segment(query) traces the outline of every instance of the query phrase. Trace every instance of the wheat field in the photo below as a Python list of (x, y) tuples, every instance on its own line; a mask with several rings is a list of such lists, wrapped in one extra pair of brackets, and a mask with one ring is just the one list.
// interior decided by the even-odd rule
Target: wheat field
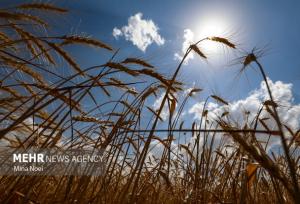
[[(0, 203), (11, 203), (300, 203), (299, 183), (300, 179), (298, 147), (300, 143), (300, 130), (296, 131), (292, 130), (289, 124), (283, 122), (278, 113), (279, 105), (274, 99), (268, 80), (268, 75), (260, 61), (260, 54), (256, 49), (239, 57), (241, 72), (245, 72), (250, 66), (258, 71), (268, 90), (268, 99), (261, 104), (258, 112), (243, 124), (238, 124), (230, 118), (230, 112), (225, 112), (212, 118), (206, 106), (208, 100), (212, 100), (219, 104), (227, 105), (231, 102), (213, 93), (204, 102), (201, 120), (186, 125), (180, 118), (187, 101), (202, 92), (201, 88), (195, 87), (186, 91), (178, 76), (187, 57), (192, 53), (197, 55), (198, 60), (211, 60), (200, 48), (203, 41), (214, 41), (229, 50), (237, 50), (239, 46), (221, 36), (208, 36), (189, 46), (183, 58), (170, 76), (163, 75), (150, 63), (140, 57), (129, 57), (119, 60), (119, 50), (97, 39), (76, 34), (52, 35), (51, 29), (55, 29), (44, 15), (58, 18), (67, 14), (68, 10), (48, 3), (27, 3), (10, 8), (0, 9), (0, 56), (1, 66), (0, 119), (1, 123), (0, 138), (1, 147), (6, 146), (13, 149), (28, 149), (34, 147), (48, 148), (65, 150), (86, 148), (104, 151), (105, 170), (98, 176), (55, 175), (43, 176), (0, 175)], [(72, 57), (72, 49), (76, 46), (90, 47), (111, 57), (106, 61), (100, 61), (98, 65), (87, 67)], [(281, 154), (271, 154), (267, 151), (269, 140), (274, 137), (279, 138), (282, 149)], [(163, 96), (157, 111), (147, 105), (147, 101), (157, 98), (162, 92)], [(165, 124), (166, 129), (160, 129), (158, 124)], [(163, 111), (168, 113), (167, 118), (162, 117)], [(246, 117), (251, 113), (240, 113)], [(269, 125), (271, 120), (275, 127)]]

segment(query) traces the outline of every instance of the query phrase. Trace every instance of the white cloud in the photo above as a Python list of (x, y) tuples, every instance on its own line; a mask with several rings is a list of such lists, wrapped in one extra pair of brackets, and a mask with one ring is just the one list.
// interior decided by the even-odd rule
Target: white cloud
[[(244, 99), (239, 100), (229, 103), (229, 105), (220, 105), (216, 103), (212, 102), (208, 103), (206, 108), (208, 111), (208, 117), (212, 119), (216, 119), (216, 116), (221, 116), (225, 111), (229, 112), (228, 116), (232, 121), (236, 121), (242, 126), (246, 123), (245, 111), (249, 111), (250, 113), (248, 121), (252, 121), (258, 112), (261, 107), (263, 102), (269, 98), (266, 86), (264, 82), (261, 81), (260, 88), (253, 91), (249, 93), (248, 97)], [(300, 104), (294, 104), (294, 101), (292, 93), (292, 84), (288, 83), (284, 83), (281, 81), (272, 82), (269, 78), (268, 82), (270, 86), (274, 99), (278, 105), (278, 113), (280, 118), (282, 122), (288, 125), (291, 129), (295, 131), (300, 128)], [(201, 118), (204, 102), (200, 102), (195, 104), (190, 108), (188, 112), (193, 115), (196, 120)], [(275, 124), (274, 120), (270, 119), (265, 121), (270, 129), (277, 128)], [(270, 148), (278, 143), (279, 138), (274, 138), (274, 136), (271, 140), (271, 144)], [(260, 118), (268, 117), (271, 118), (266, 111), (262, 111)], [(264, 129), (261, 125), (258, 128)]]
[[(179, 114), (178, 113), (177, 111), (178, 103), (182, 102), (180, 100), (181, 98), (185, 98), (188, 94), (189, 95), (192, 90), (195, 89), (195, 82), (193, 82), (191, 87), (188, 86), (184, 88), (184, 91), (179, 96), (178, 93), (176, 93), (174, 95), (178, 101), (176, 103), (176, 108), (174, 114), (175, 115)], [(158, 110), (159, 109), (163, 99), (165, 95), (165, 92), (162, 92), (160, 96), (157, 98), (156, 99), (153, 104), (152, 107), (154, 110)], [(166, 120), (168, 117), (170, 112), (168, 107), (168, 103), (166, 100), (166, 103), (165, 103), (161, 113), (160, 116), (163, 120)], [(184, 111), (180, 113), (180, 118), (181, 118), (187, 114), (187, 113), (188, 112)], [(170, 94), (169, 97), (169, 98), (173, 98)]]
[(159, 28), (157, 26), (151, 19), (148, 20), (142, 19), (143, 14), (142, 13), (138, 13), (134, 15), (129, 17), (128, 21), (128, 25), (124, 26), (120, 29), (118, 28), (114, 28), (113, 31), (113, 36), (117, 39), (122, 36), (124, 36), (127, 41), (130, 41), (141, 50), (144, 52), (146, 51), (147, 47), (153, 43), (155, 43), (160, 46), (164, 44), (165, 43), (165, 39), (158, 33)]
[[(51, 129), (48, 129), (44, 130), (44, 128), (38, 126), (38, 124), (34, 124), (34, 120), (30, 117), (26, 119), (17, 127), (17, 128), (5, 135), (5, 137), (1, 140), (0, 141), (0, 147), (17, 147), (22, 144), (22, 145), (26, 147), (33, 144), (42, 144), (49, 136), (51, 133), (53, 138), (59, 135), (59, 131), (55, 131), (53, 134)], [(57, 145), (61, 145), (61, 140), (59, 140), (57, 144)]]
[[(155, 111), (159, 109), (161, 105), (163, 99), (165, 95), (165, 92), (164, 92), (154, 101), (153, 106), (152, 106)], [(164, 120), (166, 120), (167, 116), (168, 118), (169, 113), (167, 105), (167, 103), (165, 103), (165, 104), (160, 115), (160, 117)]]
[[(182, 60), (183, 56), (188, 48), (194, 41), (194, 35), (193, 31), (192, 31), (189, 29), (185, 29), (184, 32), (183, 38), (184, 40), (182, 46), (181, 52), (179, 53), (175, 53), (174, 55), (174, 59), (178, 60)], [(189, 60), (194, 58), (194, 53), (190, 52), (192, 53), (189, 53), (189, 54), (185, 60), (185, 64), (189, 64), (188, 63)]]
[(113, 31), (113, 35), (117, 40), (119, 36), (122, 36), (122, 31), (120, 29), (116, 28), (114, 28)]
[[(218, 116), (225, 111), (229, 111), (231, 117), (237, 121), (241, 121), (245, 112), (245, 111), (249, 111), (252, 119), (260, 109), (263, 102), (269, 98), (266, 86), (264, 82), (261, 81), (260, 88), (253, 91), (249, 93), (248, 97), (244, 99), (239, 100), (229, 103), (229, 105), (220, 105), (216, 103), (212, 102), (208, 102), (206, 109), (211, 113), (211, 117)], [(299, 117), (300, 119), (300, 104), (296, 105), (293, 105), (292, 84), (287, 84), (280, 81), (272, 82), (272, 80), (268, 79), (268, 82), (270, 86), (274, 100), (276, 101), (279, 106), (278, 110), (280, 116), (283, 121), (291, 125), (295, 129), (299, 128), (300, 124)], [(200, 119), (204, 103), (204, 102), (194, 104), (189, 110), (189, 114), (194, 114), (195, 119)]]
[[(165, 92), (164, 92), (154, 101), (153, 106), (152, 106), (155, 111), (159, 109), (161, 105), (163, 99), (165, 95)], [(166, 120), (170, 113), (168, 106), (168, 102), (166, 101), (162, 110), (160, 116), (163, 120)], [(174, 115), (175, 115), (178, 113), (175, 111)], [(172, 96), (169, 96), (169, 98), (172, 98)], [(178, 103), (177, 105), (177, 102), (175, 107), (177, 107)], [(177, 96), (175, 93), (175, 97)]]

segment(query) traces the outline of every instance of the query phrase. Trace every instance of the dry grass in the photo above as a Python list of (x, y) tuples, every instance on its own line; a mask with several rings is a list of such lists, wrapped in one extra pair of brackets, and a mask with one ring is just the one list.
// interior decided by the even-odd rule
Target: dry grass
[[(187, 101), (203, 89), (194, 88), (182, 98), (177, 97), (183, 92), (183, 84), (177, 81), (177, 76), (185, 59), (192, 52), (196, 52), (203, 60), (208, 58), (197, 46), (206, 40), (215, 41), (231, 49), (237, 48), (234, 44), (222, 37), (211, 37), (200, 40), (188, 48), (183, 58), (171, 78), (162, 75), (147, 61), (137, 58), (129, 57), (119, 61), (114, 61), (118, 51), (100, 41), (80, 36), (44, 36), (42, 31), (47, 25), (47, 21), (33, 11), (52, 13), (67, 13), (65, 9), (49, 4), (26, 4), (0, 11), (0, 50), (1, 72), (0, 119), (1, 123), (0, 142), (5, 142), (13, 148), (29, 148), (33, 146), (67, 149), (74, 148), (83, 148), (104, 149), (106, 168), (101, 176), (0, 176), (0, 203), (7, 203), (300, 203), (299, 180), (299, 157), (297, 153), (300, 139), (299, 131), (294, 131), (281, 121), (277, 112), (278, 106), (274, 101), (264, 70), (254, 53), (245, 56), (242, 63), (243, 71), (252, 63), (257, 66), (267, 86), (270, 99), (261, 104), (263, 109), (256, 114), (254, 121), (249, 121), (243, 125), (233, 122), (226, 111), (215, 119), (210, 118), (206, 99), (201, 120), (185, 125), (180, 116)], [(83, 68), (76, 63), (71, 54), (63, 49), (64, 46), (75, 46), (79, 44), (97, 47), (111, 53), (111, 59), (98, 66)], [(280, 137), (283, 150), (283, 155), (269, 155), (266, 151), (270, 137)], [(156, 110), (146, 104), (160, 93), (164, 93), (160, 107)], [(218, 95), (211, 95), (212, 99), (223, 105), (230, 104)], [(65, 60), (67, 67), (59, 67), (58, 56)], [(158, 122), (166, 124), (167, 130), (158, 130)], [(269, 127), (267, 120), (275, 120), (276, 128)], [(166, 106), (168, 111), (168, 117), (164, 120), (162, 114)], [(62, 69), (67, 69), (71, 74), (67, 76), (62, 75)], [(266, 138), (265, 144), (258, 140), (260, 134)], [(262, 110), (266, 110), (268, 116), (261, 117)], [(161, 150), (155, 153), (156, 145)], [(194, 142), (186, 142), (192, 138)]]

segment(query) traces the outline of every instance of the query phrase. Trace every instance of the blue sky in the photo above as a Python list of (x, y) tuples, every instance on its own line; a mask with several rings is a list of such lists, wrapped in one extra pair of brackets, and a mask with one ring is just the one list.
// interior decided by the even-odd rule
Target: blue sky
[[(188, 87), (194, 85), (205, 90), (200, 96), (193, 99), (186, 105), (186, 112), (192, 114), (197, 118), (197, 113), (202, 112), (198, 108), (206, 95), (215, 94), (220, 95), (229, 101), (234, 101), (230, 110), (234, 113), (236, 107), (241, 104), (246, 108), (251, 109), (255, 112), (258, 107), (254, 104), (261, 101), (265, 95), (261, 84), (262, 78), (258, 71), (250, 69), (239, 77), (238, 73), (242, 66), (236, 63), (236, 59), (250, 51), (255, 47), (263, 49), (264, 53), (260, 60), (270, 78), (273, 82), (278, 100), (285, 101), (285, 105), (296, 114), (287, 113), (286, 109), (282, 111), (282, 117), (290, 119), (294, 123), (293, 127), (297, 128), (299, 119), (300, 83), (300, 61), (298, 55), (300, 48), (300, 26), (299, 22), (300, 16), (300, 1), (190, 1), (116, 1), (111, 1), (89, 1), (63, 2), (67, 7), (71, 7), (72, 30), (79, 32), (85, 32), (110, 44), (115, 48), (121, 48), (120, 57), (136, 56), (147, 60), (156, 66), (158, 71), (169, 76), (173, 73), (179, 61), (174, 59), (175, 52), (181, 54), (184, 30), (188, 29), (193, 32), (195, 41), (199, 40), (197, 35), (211, 23), (221, 27), (216, 34), (225, 37), (236, 43), (241, 52), (232, 52), (227, 49), (220, 48), (211, 52), (206, 53), (209, 57), (207, 63), (195, 55), (182, 69), (179, 75), (179, 79), (186, 83)], [(153, 22), (158, 29), (157, 34), (164, 39), (164, 43), (160, 45), (154, 42), (149, 45), (143, 52), (130, 41), (125, 39), (124, 34), (115, 38), (112, 30), (116, 28), (121, 31), (123, 27), (128, 26), (128, 19), (139, 13), (143, 14), (140, 19)], [(85, 59), (87, 63), (96, 61), (100, 58), (89, 54)], [(219, 107), (215, 107), (212, 102), (212, 112), (218, 112)], [(242, 107), (238, 107), (238, 111), (242, 111)]]
[[(206, 62), (196, 56), (185, 65), (179, 75), (179, 79), (183, 81), (189, 86), (194, 85), (204, 89), (206, 94), (218, 94), (229, 100), (236, 100), (247, 97), (250, 92), (259, 88), (262, 79), (258, 72), (251, 69), (241, 76), (237, 75), (241, 65), (236, 63), (237, 58), (251, 51), (254, 47), (263, 48), (264, 52), (263, 57), (260, 59), (269, 77), (274, 81), (281, 81), (294, 84), (292, 89), (295, 103), (300, 103), (300, 62), (299, 58), (300, 42), (299, 34), (300, 30), (300, 5), (300, 1), (243, 0), (239, 1), (235, 0), (221, 1), (209, 0), (193, 0), (179, 1), (169, 0), (161, 1), (113, 0), (107, 1), (91, 0), (87, 1), (79, 0), (73, 1), (66, 0), (53, 2), (70, 10), (69, 16), (52, 19), (55, 26), (53, 30), (57, 30), (62, 33), (80, 34), (85, 33), (103, 41), (121, 50), (119, 54), (120, 59), (130, 56), (143, 58), (156, 66), (159, 72), (171, 76), (180, 61), (174, 59), (175, 52), (181, 54), (184, 30), (189, 29), (194, 33), (194, 42), (202, 38), (197, 35), (207, 28), (207, 23), (219, 28), (217, 34), (228, 38), (235, 43), (242, 52), (233, 52), (221, 47), (212, 53), (206, 52), (209, 57)], [(128, 19), (138, 13), (142, 14), (141, 20), (152, 21), (159, 30), (157, 32), (164, 41), (163, 45), (158, 45), (154, 42), (149, 45), (144, 52), (122, 36), (117, 39), (112, 35), (114, 27), (120, 29), (128, 24)], [(71, 50), (81, 64), (86, 66), (100, 64), (109, 57), (105, 53), (93, 52), (85, 52), (83, 47), (75, 48)], [(31, 1), (1, 1), (0, 6), (9, 7), (18, 3), (26, 3)]]
[[(203, 93), (189, 101), (182, 117), (186, 120), (197, 119), (203, 108), (202, 101), (209, 95), (213, 94), (218, 95), (231, 102), (229, 108), (236, 118), (240, 117), (239, 111), (243, 116), (242, 110), (250, 110), (256, 113), (261, 103), (268, 99), (264, 85), (261, 84), (262, 78), (257, 69), (247, 69), (246, 73), (238, 75), (242, 65), (238, 63), (237, 59), (249, 52), (255, 47), (263, 50), (263, 56), (259, 59), (271, 81), (272, 88), (276, 99), (281, 102), (284, 108), (279, 112), (284, 121), (289, 121), (295, 129), (300, 127), (300, 62), (299, 58), (300, 42), (299, 34), (300, 30), (300, 1), (293, 1), (225, 0), (227, 1), (201, 0), (194, 1), (190, 0), (141, 1), (117, 0), (104, 1), (94, 0), (85, 1), (81, 0), (64, 0), (55, 2), (70, 10), (70, 15), (63, 17), (54, 17), (50, 19), (55, 25), (53, 30), (61, 34), (78, 34), (89, 35), (102, 41), (120, 50), (116, 60), (128, 57), (136, 57), (141, 58), (154, 65), (159, 72), (171, 77), (180, 61), (174, 56), (181, 56), (184, 45), (184, 35), (194, 42), (201, 39), (206, 31), (210, 30), (211, 35), (216, 35), (227, 38), (238, 46), (238, 51), (232, 51), (221, 46), (217, 47), (211, 44), (202, 45), (203, 52), (208, 56), (207, 62), (195, 55), (182, 68), (178, 78), (186, 84), (186, 88), (194, 86), (205, 89)], [(108, 60), (110, 56), (105, 51), (89, 52), (87, 48), (79, 47), (71, 47), (71, 51), (77, 62), (85, 67), (102, 64)], [(136, 43), (145, 42), (150, 39), (135, 39), (131, 32), (137, 32), (138, 28), (152, 36), (146, 47)], [(224, 111), (224, 107), (212, 102), (208, 106), (209, 111), (215, 114), (220, 114)], [(32, 1), (2, 1), (0, 5), (4, 7), (8, 7), (18, 2), (23, 3)], [(148, 104), (152, 105), (159, 104), (159, 99)], [(150, 33), (144, 29), (150, 29)]]
[[(147, 60), (156, 66), (160, 72), (170, 75), (178, 63), (174, 58), (174, 53), (180, 53), (182, 48), (184, 30), (189, 29), (194, 32), (195, 40), (199, 39), (197, 34), (206, 28), (206, 24), (213, 24), (217, 27), (221, 25), (217, 34), (227, 37), (238, 45), (245, 52), (249, 52), (255, 47), (264, 48), (264, 56), (260, 59), (269, 77), (274, 81), (280, 80), (287, 83), (292, 83), (295, 102), (300, 102), (300, 61), (298, 55), (300, 47), (300, 26), (299, 22), (300, 16), (300, 1), (244, 0), (240, 1), (234, 0), (223, 1), (207, 0), (195, 0), (177, 1), (169, 0), (161, 1), (113, 0), (107, 1), (91, 0), (87, 1), (79, 0), (74, 1), (66, 0), (54, 2), (71, 10), (69, 16), (61, 18), (58, 24), (57, 17), (53, 20), (58, 30), (64, 33), (86, 33), (111, 45), (115, 48), (121, 48), (120, 56), (136, 56)], [(207, 90), (207, 94), (215, 92), (231, 100), (235, 100), (247, 96), (250, 91), (259, 87), (261, 78), (257, 71), (250, 70), (244, 75), (237, 77), (240, 66), (229, 66), (236, 63), (236, 59), (244, 54), (237, 52), (233, 53), (221, 48), (213, 54), (208, 52), (209, 58), (207, 62), (195, 57), (180, 73), (179, 78), (189, 84), (194, 84)], [(115, 39), (112, 34), (114, 28), (120, 29), (128, 24), (128, 18), (138, 13), (142, 13), (142, 20), (151, 20), (159, 28), (158, 33), (165, 41), (163, 45), (150, 44), (144, 52), (122, 37)], [(82, 48), (72, 50), (81, 63), (88, 66), (101, 63), (98, 53), (82, 52)], [(0, 5), (7, 7), (19, 3), (31, 2), (32, 1), (2, 1)]]
[[(76, 32), (85, 32), (110, 44), (116, 48), (121, 48), (122, 56), (137, 56), (148, 60), (157, 66), (160, 72), (169, 74), (179, 62), (174, 59), (174, 54), (181, 51), (182, 47), (184, 30), (189, 29), (195, 32), (201, 29), (201, 25), (210, 19), (218, 23), (223, 22), (224, 37), (228, 37), (233, 41), (237, 43), (239, 47), (246, 51), (251, 51), (253, 47), (264, 48), (264, 56), (260, 59), (272, 81), (280, 80), (287, 83), (293, 83), (294, 99), (299, 102), (300, 80), (300, 63), (298, 55), (300, 46), (300, 26), (299, 22), (300, 16), (299, 10), (300, 2), (296, 1), (173, 1), (94, 1), (65, 1), (61, 4), (71, 9), (71, 18), (64, 19), (65, 24), (69, 24), (69, 31)], [(261, 76), (256, 72), (251, 70), (247, 71), (247, 77), (243, 76), (236, 78), (240, 66), (230, 66), (241, 53), (231, 54), (220, 49), (218, 53), (210, 55), (207, 63), (196, 57), (181, 71), (179, 78), (189, 83), (193, 83), (211, 92), (215, 92), (231, 100), (238, 99), (247, 95), (249, 91), (259, 87)], [(138, 13), (143, 13), (142, 20), (152, 20), (159, 29), (158, 33), (166, 42), (160, 46), (154, 43), (148, 46), (144, 53), (123, 37), (117, 39), (113, 37), (112, 32), (115, 27), (120, 28), (128, 24), (128, 18)], [(96, 60), (94, 55), (89, 55), (85, 60), (91, 63)], [(220, 60), (217, 55), (226, 55), (225, 59)]]

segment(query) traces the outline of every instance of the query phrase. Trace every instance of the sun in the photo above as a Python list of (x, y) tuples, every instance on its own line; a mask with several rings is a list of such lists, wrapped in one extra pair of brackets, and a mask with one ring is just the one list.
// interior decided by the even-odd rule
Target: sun
[[(226, 34), (228, 31), (228, 25), (224, 19), (220, 18), (207, 18), (198, 24), (197, 27), (196, 31), (195, 36), (200, 39), (208, 37), (227, 37)], [(214, 53), (219, 51), (220, 49), (220, 44), (213, 41), (207, 40), (202, 42), (199, 45), (203, 50), (210, 53)]]

